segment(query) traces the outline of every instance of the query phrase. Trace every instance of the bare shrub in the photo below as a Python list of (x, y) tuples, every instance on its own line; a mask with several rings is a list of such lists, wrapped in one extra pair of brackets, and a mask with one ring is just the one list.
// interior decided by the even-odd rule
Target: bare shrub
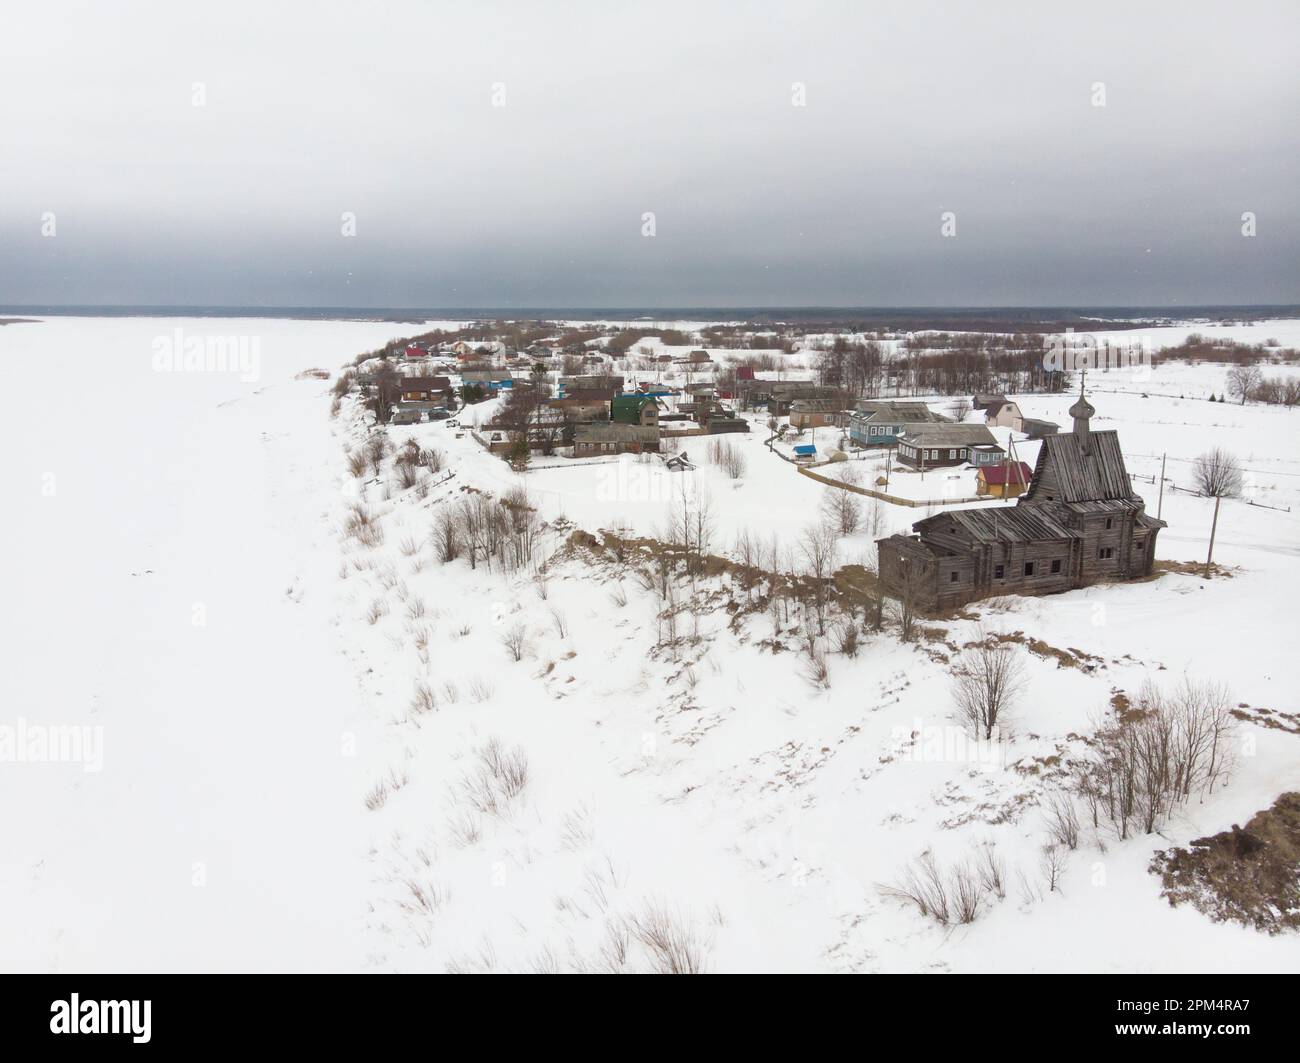
[(372, 811), (377, 810), (385, 805), (389, 797), (400, 790), (409, 783), (409, 777), (405, 771), (390, 768), (388, 774), (379, 780), (365, 796), (365, 806)]
[(978, 914), (984, 893), (978, 871), (968, 862), (964, 862), (951, 869), (950, 876), (952, 890), (954, 915), (959, 923), (966, 924), (973, 923)]
[(416, 681), (415, 688), (410, 707), (412, 713), (420, 715), (436, 711), (438, 706), (436, 696), (431, 686), (423, 681)]
[(452, 818), (448, 824), (449, 833), (454, 844), (462, 848), (468, 847), (477, 843), (482, 838), (482, 821), (476, 816), (469, 812), (462, 812)]
[(1076, 775), (1075, 788), (1099, 817), (1104, 817), (1122, 840), (1135, 829), (1151, 834), (1162, 826), (1180, 803), (1210, 794), (1230, 770), (1236, 720), (1233, 714), (1234, 702), (1225, 686), (1214, 683), (1198, 683), (1185, 678), (1170, 694), (1148, 682), (1128, 714), (1097, 730), (1089, 757)]
[(404, 490), (408, 490), (418, 485), (421, 481), (420, 467), (407, 461), (398, 461), (394, 466), (394, 471), (396, 475), (399, 487)]
[(385, 431), (376, 431), (369, 436), (363, 447), (363, 452), (373, 475), (378, 475), (382, 467), (383, 461), (393, 452), (393, 446)]
[(451, 897), (445, 888), (429, 883), (423, 883), (412, 877), (408, 877), (403, 880), (409, 898), (400, 902), (400, 907), (409, 913), (432, 916), (442, 909)]
[(1055, 843), (1050, 843), (1043, 847), (1041, 868), (1043, 880), (1049, 892), (1058, 892), (1068, 861), (1067, 849)]
[(588, 847), (594, 839), (594, 831), (592, 826), (590, 809), (585, 805), (581, 804), (564, 815), (561, 826), (560, 841), (562, 848), (572, 851), (577, 851)]
[(364, 800), (366, 809), (373, 811), (383, 807), (389, 795), (389, 790), (385, 781), (381, 779), (366, 795)]
[(824, 648), (820, 641), (810, 631), (805, 633), (803, 644), (805, 659), (803, 671), (805, 677), (811, 685), (818, 689), (829, 689), (829, 666)]
[(1012, 644), (999, 642), (986, 636), (980, 643), (963, 653), (953, 667), (953, 691), (958, 717), (968, 725), (976, 738), (990, 739), (1023, 692), (1025, 681), (1025, 670)]
[(699, 974), (704, 970), (705, 960), (704, 946), (692, 926), (660, 904), (647, 903), (642, 912), (629, 918), (628, 927), (632, 935), (643, 947), (655, 972), (663, 974)]
[(627, 606), (628, 602), (628, 598), (626, 589), (620, 580), (609, 594), (610, 600), (617, 608), (623, 608)]
[(860, 648), (860, 636), (858, 627), (853, 620), (849, 619), (836, 626), (835, 635), (839, 652), (848, 658), (856, 658)]
[(527, 628), (521, 623), (515, 623), (502, 636), (502, 642), (513, 661), (520, 662), (524, 657), (528, 648)]
[(1055, 843), (1071, 851), (1078, 848), (1080, 826), (1077, 809), (1073, 799), (1067, 794), (1058, 793), (1052, 796), (1047, 805), (1046, 816), (1048, 833)]
[(1005, 898), (1006, 863), (999, 855), (993, 842), (988, 840), (977, 849), (977, 866), (981, 887), (987, 892), (992, 894), (1000, 900)]
[(711, 462), (717, 465), (730, 479), (737, 480), (743, 477), (747, 470), (747, 460), (742, 450), (737, 446), (720, 438), (716, 438), (710, 442), (709, 455)]
[(372, 602), (365, 615), (365, 618), (370, 625), (375, 625), (388, 611), (387, 603), (381, 599), (377, 599)]
[(945, 877), (931, 851), (927, 850), (907, 866), (900, 881), (894, 885), (883, 887), (882, 892), (886, 895), (915, 905), (921, 915), (932, 918), (941, 925), (948, 925), (952, 916), (952, 906)]
[(551, 607), (550, 612), (552, 623), (557, 635), (561, 638), (567, 637), (568, 631), (567, 621), (563, 612), (557, 608)]
[(355, 478), (362, 478), (365, 474), (368, 466), (367, 457), (363, 451), (354, 451), (349, 453), (347, 460), (348, 469), (350, 474)]
[(457, 559), (460, 555), (462, 547), (461, 531), (456, 512), (449, 508), (443, 508), (438, 513), (434, 523), (433, 536), (434, 548), (440, 562), (446, 563)]
[(529, 777), (528, 760), (522, 748), (517, 746), (509, 750), (504, 749), (498, 739), (492, 737), (478, 752), (478, 766), (475, 772), (462, 778), (461, 789), (474, 809), (483, 814), (503, 815), (514, 801), (522, 796), (526, 789)]
[(383, 543), (384, 538), (383, 529), (374, 513), (363, 504), (355, 504), (350, 507), (344, 522), (344, 533), (365, 547), (375, 547)]

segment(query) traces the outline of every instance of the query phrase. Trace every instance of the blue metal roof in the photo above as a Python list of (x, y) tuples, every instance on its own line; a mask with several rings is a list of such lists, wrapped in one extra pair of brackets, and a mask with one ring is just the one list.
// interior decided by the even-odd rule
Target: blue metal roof
[(796, 445), (793, 449), (795, 454), (800, 455), (812, 455), (816, 453), (816, 445), (806, 444), (808, 445)]

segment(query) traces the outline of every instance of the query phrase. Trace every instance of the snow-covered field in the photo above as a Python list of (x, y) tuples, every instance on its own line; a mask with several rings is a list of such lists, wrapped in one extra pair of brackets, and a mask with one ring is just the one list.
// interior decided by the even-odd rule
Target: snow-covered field
[[(684, 479), (711, 501), (716, 554), (746, 535), (792, 553), (829, 490), (768, 451), (762, 426), (729, 440), (746, 458), (738, 480), (708, 462), (706, 439), (681, 441), (698, 470), (667, 474), (655, 459), (553, 465), (520, 475), (442, 423), (389, 430), (445, 455), (437, 486), (401, 491), (390, 467), (355, 479), (345, 461), (368, 431), (350, 400), (331, 422), (328, 381), (293, 378), (307, 367), (329, 368), (403, 330), (375, 323), (57, 319), (0, 328), (0, 354), (12, 380), (58, 380), (57, 397), (35, 402), (12, 391), (5, 422), (10, 557), (0, 723), (102, 727), (102, 764), (0, 763), (0, 899), (12, 913), (0, 939), (4, 967), (21, 970), (179, 969), (560, 970), (652, 967), (633, 930), (659, 914), (689, 934), (706, 970), (1296, 970), (1300, 946), (1167, 906), (1147, 868), (1153, 851), (1241, 823), (1300, 782), (1300, 735), (1244, 723), (1234, 777), (1207, 801), (1186, 807), (1160, 835), (1082, 840), (1054, 892), (1042, 885), (1043, 801), (1113, 695), (1185, 676), (1225, 681), (1240, 704), (1299, 712), (1289, 617), (1300, 590), (1300, 411), (1205, 402), (1223, 388), (1224, 366), (1161, 366), (1146, 381), (1096, 375), (1094, 427), (1119, 429), (1131, 472), (1188, 484), (1192, 458), (1215, 444), (1236, 452), (1248, 470), (1246, 500), (1223, 503), (1214, 558), (1234, 575), (1208, 582), (1191, 575), (980, 605), (982, 623), (1076, 652), (1086, 669), (1027, 654), (1029, 690), (993, 760), (918, 754), (907, 735), (954, 732), (943, 641), (907, 646), (888, 633), (868, 639), (856, 659), (830, 653), (828, 687), (811, 685), (789, 623), (774, 654), (770, 613), (733, 621), (726, 603), (746, 596), (725, 578), (701, 578), (674, 647), (665, 646), (660, 600), (613, 551), (598, 559), (564, 549), (570, 530), (659, 536)], [(537, 511), (549, 577), (438, 561), (430, 538), (437, 516), (471, 488), (498, 495), (521, 486)], [(1008, 868), (1008, 890), (971, 925), (942, 929), (881, 893), (923, 849), (952, 864), (993, 842)], [(259, 337), (261, 374), (155, 371), (154, 338), (177, 329)], [(1158, 557), (1203, 561), (1213, 505), (1167, 488)], [(367, 546), (341, 533), (349, 502), (374, 512), (383, 540)], [(1072, 396), (1022, 396), (1022, 411), (1066, 425)], [(480, 768), (491, 749), (527, 772), (503, 793)], [(926, 510), (872, 506), (878, 536), (906, 528)], [(874, 534), (866, 529), (840, 541), (840, 562), (868, 560)], [(943, 624), (949, 643), (971, 637), (975, 620)], [(1289, 343), (1297, 322), (1260, 328)], [(517, 662), (504, 644), (518, 631), (526, 650)], [(1157, 487), (1137, 480), (1154, 513)]]

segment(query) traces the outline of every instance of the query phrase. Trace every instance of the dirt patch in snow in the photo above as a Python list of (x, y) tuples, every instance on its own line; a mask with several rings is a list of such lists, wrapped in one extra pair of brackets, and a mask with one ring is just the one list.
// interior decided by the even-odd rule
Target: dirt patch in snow
[(1149, 869), (1162, 878), (1163, 892), (1173, 907), (1187, 902), (1217, 922), (1233, 921), (1272, 934), (1300, 931), (1300, 793), (1291, 792), (1281, 795), (1272, 807), (1259, 812), (1242, 828), (1234, 824), (1229, 831), (1191, 841), (1188, 848), (1175, 848), (1157, 854)]

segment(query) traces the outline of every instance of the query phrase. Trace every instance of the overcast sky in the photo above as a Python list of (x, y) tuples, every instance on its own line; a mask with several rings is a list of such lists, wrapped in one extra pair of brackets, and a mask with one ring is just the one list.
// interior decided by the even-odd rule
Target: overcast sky
[[(1300, 302), (1300, 2), (1050, 3), (613, 2), (105, 3), (45, 0), (7, 8), (0, 38), (0, 304), (174, 304), (474, 307), (1159, 304)], [(940, 235), (945, 211), (955, 213), (956, 236)], [(1242, 236), (1244, 211), (1254, 212), (1257, 236)], [(344, 211), (355, 215), (356, 236), (342, 235)], [(655, 236), (643, 236), (644, 213), (654, 212)]]

